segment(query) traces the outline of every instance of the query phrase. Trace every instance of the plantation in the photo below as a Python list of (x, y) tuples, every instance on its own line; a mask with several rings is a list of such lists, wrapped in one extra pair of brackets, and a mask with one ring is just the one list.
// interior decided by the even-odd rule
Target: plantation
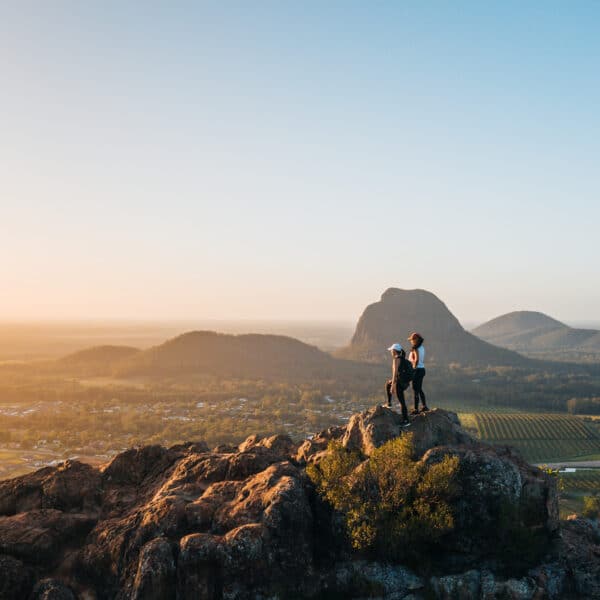
[(554, 414), (523, 414), (472, 413), (461, 415), (461, 421), (465, 427), (474, 433), (481, 439), (490, 443), (511, 445), (520, 450), (529, 462), (540, 462), (581, 457), (600, 453), (600, 434), (594, 425), (574, 416)]
[(600, 469), (577, 469), (577, 472), (566, 472), (560, 474), (564, 492), (569, 493), (575, 492), (586, 493), (595, 493), (600, 492)]

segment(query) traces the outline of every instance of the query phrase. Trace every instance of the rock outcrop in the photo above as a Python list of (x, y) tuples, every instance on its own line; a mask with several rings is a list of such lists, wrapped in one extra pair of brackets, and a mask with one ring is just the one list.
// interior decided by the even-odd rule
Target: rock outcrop
[[(375, 597), (391, 599), (458, 598), (594, 598), (599, 592), (599, 532), (590, 522), (578, 520), (559, 525), (554, 479), (525, 463), (513, 450), (482, 445), (461, 429), (456, 415), (439, 409), (414, 418), (411, 429), (417, 459), (432, 464), (448, 454), (459, 457), (460, 501), (454, 506), (456, 530), (444, 539), (426, 569), (389, 564), (355, 554), (345, 540), (338, 516), (318, 498), (304, 468), (307, 463), (320, 460), (332, 440), (367, 457), (375, 448), (404, 433), (399, 416), (388, 408), (377, 407), (353, 416), (346, 427), (331, 428), (298, 445), (287, 436), (251, 437), (237, 447), (221, 447), (210, 452), (204, 443), (191, 443), (168, 448), (153, 446), (125, 451), (99, 470), (73, 461), (0, 483), (0, 600), (117, 599), (121, 600)], [(547, 546), (543, 563), (523, 573), (507, 573), (491, 546), (507, 501), (518, 511), (518, 519), (525, 532), (534, 532)]]
[(488, 365), (518, 365), (528, 361), (515, 352), (492, 345), (466, 331), (444, 303), (432, 293), (424, 290), (405, 290), (390, 288), (383, 293), (380, 300), (366, 307), (358, 322), (350, 345), (337, 353), (340, 357), (377, 362), (390, 360), (386, 350), (390, 343), (398, 341), (404, 345), (407, 337), (411, 331), (418, 331), (424, 336), (428, 359), (443, 365), (454, 363)]

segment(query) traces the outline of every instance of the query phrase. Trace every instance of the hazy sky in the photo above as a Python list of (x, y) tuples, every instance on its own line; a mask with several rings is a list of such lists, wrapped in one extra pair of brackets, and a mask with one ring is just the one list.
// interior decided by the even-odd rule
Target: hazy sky
[(425, 288), (437, 293), (462, 320), (479, 320), (520, 308), (538, 309), (567, 320), (600, 319), (599, 235), (600, 231), (600, 2), (319, 2), (77, 2), (4, 0), (0, 7), (0, 319), (92, 317), (185, 318), (354, 318), (387, 287)]

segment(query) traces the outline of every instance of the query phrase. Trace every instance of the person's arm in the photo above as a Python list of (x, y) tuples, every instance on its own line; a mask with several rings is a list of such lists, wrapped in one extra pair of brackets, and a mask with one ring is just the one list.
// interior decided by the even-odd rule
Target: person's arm
[(418, 353), (413, 348), (410, 353), (409, 358), (413, 368), (416, 368), (418, 363)]
[(393, 361), (392, 370), (392, 384), (395, 384), (396, 380), (397, 373), (400, 360), (400, 358), (398, 357), (394, 357)]

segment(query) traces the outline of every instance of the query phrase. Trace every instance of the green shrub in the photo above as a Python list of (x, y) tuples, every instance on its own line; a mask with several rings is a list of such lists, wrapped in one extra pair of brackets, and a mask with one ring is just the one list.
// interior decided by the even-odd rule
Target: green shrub
[(389, 441), (375, 451), (364, 462), (357, 452), (347, 451), (338, 443), (330, 444), (328, 455), (317, 465), (308, 465), (307, 472), (318, 491), (334, 508), (344, 514), (349, 538), (354, 548), (360, 551), (370, 551), (389, 559), (404, 559), (417, 558), (427, 548), (454, 527), (454, 520), (451, 508), (451, 501), (458, 491), (455, 481), (458, 464), (458, 457), (446, 457), (439, 463), (428, 466), (415, 459), (411, 435)]
[(598, 519), (600, 515), (600, 496), (597, 494), (590, 496), (585, 496), (583, 500), (583, 517), (590, 519)]

